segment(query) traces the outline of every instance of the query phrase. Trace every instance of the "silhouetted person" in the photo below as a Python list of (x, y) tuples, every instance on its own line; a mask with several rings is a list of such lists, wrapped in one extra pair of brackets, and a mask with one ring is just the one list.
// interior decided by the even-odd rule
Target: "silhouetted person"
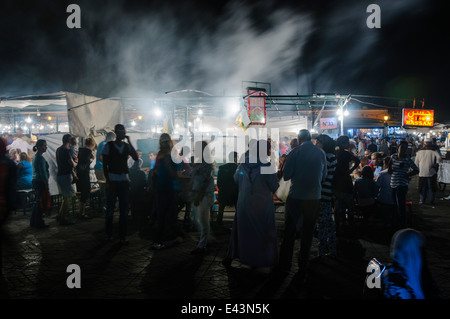
[(323, 256), (330, 255), (335, 257), (337, 255), (336, 238), (336, 231), (333, 216), (333, 208), (332, 204), (333, 200), (333, 195), (332, 184), (337, 162), (335, 152), (335, 141), (327, 135), (321, 133), (316, 140), (316, 146), (320, 147), (326, 153), (327, 163), (327, 174), (325, 179), (322, 184), (322, 188), (320, 204), (320, 211), (317, 224), (318, 236), (318, 244), (319, 256)]
[[(127, 233), (127, 223), (130, 192), (130, 185), (128, 165), (127, 161), (129, 155), (137, 162), (138, 156), (126, 133), (125, 127), (121, 124), (116, 124), (114, 129), (116, 136), (115, 141), (110, 141), (104, 146), (102, 151), (103, 161), (103, 169), (105, 178), (107, 185), (107, 206), (105, 220), (105, 231), (107, 236), (107, 240), (112, 240), (113, 230), (113, 220), (114, 210), (117, 198), (119, 199), (119, 239), (121, 243), (127, 243), (126, 237)], [(126, 138), (127, 142), (122, 141)]]
[(217, 219), (216, 221), (218, 225), (222, 224), (223, 218), (224, 210), (226, 206), (231, 206), (236, 207), (238, 196), (238, 186), (235, 181), (233, 177), (235, 173), (237, 168), (238, 154), (237, 152), (231, 152), (229, 155), (229, 163), (224, 164), (219, 167), (217, 179), (218, 193), (218, 198), (219, 206)]
[(160, 135), (159, 144), (159, 149), (153, 170), (152, 179), (152, 188), (154, 189), (156, 201), (155, 212), (156, 216), (156, 227), (153, 240), (152, 249), (161, 249), (165, 247), (165, 242), (172, 236), (176, 237), (180, 232), (177, 226), (177, 220), (178, 216), (177, 203), (178, 193), (181, 189), (181, 185), (179, 181), (182, 171), (182, 165), (174, 162), (172, 158), (172, 151), (174, 144), (169, 134), (165, 133)]
[(283, 241), (280, 250), (280, 269), (284, 271), (290, 270), (292, 264), (294, 243), (296, 238), (296, 230), (298, 219), (303, 217), (301, 232), (301, 246), (298, 261), (299, 270), (297, 274), (298, 283), (302, 284), (306, 276), (314, 230), (320, 209), (320, 203), (322, 188), (322, 184), (325, 180), (327, 175), (327, 162), (325, 152), (311, 142), (311, 136), (309, 130), (301, 130), (298, 137), (299, 145), (287, 157), (283, 169), (283, 176), (285, 180), (291, 180), (291, 184), (289, 194), (286, 201), (285, 212), (285, 229)]
[(428, 268), (425, 246), (425, 239), (421, 233), (415, 230), (407, 228), (397, 231), (392, 238), (391, 247), (391, 256), (393, 260), (392, 264), (388, 265), (382, 275), (382, 289), (384, 298), (391, 299), (441, 299), (442, 296)]
[[(108, 132), (106, 135), (105, 140), (100, 143), (97, 148), (96, 159), (96, 163), (94, 167), (96, 176), (98, 181), (105, 181), (105, 179), (103, 171), (103, 163), (102, 152), (103, 148), (108, 142), (113, 141), (115, 140), (116, 136), (117, 135), (113, 132)], [(102, 191), (105, 192), (105, 190), (103, 187)], [(102, 189), (102, 184), (101, 187)]]
[(6, 146), (6, 142), (3, 137), (0, 137), (0, 275), (2, 275), (2, 269), (3, 265), (2, 261), (3, 231), (3, 225), (7, 219), (11, 211), (15, 210), (17, 205), (15, 191), (16, 193), (16, 180), (17, 168), (14, 162), (11, 160), (7, 154)]
[(434, 205), (435, 200), (435, 196), (438, 188), (437, 175), (439, 164), (442, 160), (441, 154), (433, 148), (431, 140), (427, 139), (425, 144), (425, 148), (417, 152), (414, 163), (418, 166), (420, 171), (419, 176), (419, 189), (420, 197), (419, 204), (424, 204), (428, 198), (431, 205)]
[(73, 198), (76, 194), (74, 182), (73, 170), (76, 166), (75, 162), (71, 156), (70, 151), (70, 142), (71, 134), (65, 134), (62, 139), (63, 145), (59, 147), (56, 151), (56, 160), (58, 169), (57, 176), (57, 183), (59, 190), (60, 194), (62, 194), (63, 198), (57, 219), (61, 225), (68, 225), (73, 223), (68, 216), (71, 212), (71, 206)]
[(33, 187), (35, 194), (35, 200), (30, 220), (30, 226), (37, 228), (43, 228), (47, 227), (43, 219), (43, 210), (41, 206), (41, 198), (45, 192), (49, 192), (49, 166), (47, 162), (43, 156), (47, 149), (47, 145), (46, 141), (41, 139), (37, 141), (33, 149), (35, 151), (35, 155), (33, 159), (33, 172), (32, 181)]
[(245, 160), (245, 162), (240, 164), (234, 175), (234, 180), (238, 183), (239, 191), (238, 201), (235, 214), (228, 252), (226, 258), (221, 262), (226, 266), (231, 265), (231, 261), (237, 258), (241, 263), (251, 267), (262, 268), (268, 268), (276, 266), (278, 262), (278, 242), (275, 217), (275, 208), (273, 199), (273, 195), (279, 186), (275, 170), (271, 171), (269, 159), (271, 151), (271, 147), (269, 142), (265, 140), (258, 140), (253, 146)]
[(93, 151), (95, 147), (95, 142), (93, 138), (89, 137), (84, 140), (84, 147), (79, 148), (78, 153), (78, 163), (76, 169), (76, 174), (78, 178), (76, 185), (77, 185), (77, 191), (80, 192), (80, 207), (79, 216), (82, 218), (90, 218), (89, 214), (87, 214), (85, 208), (90, 195), (91, 190), (90, 173), (90, 166), (95, 158)]
[(405, 141), (401, 141), (397, 153), (391, 156), (392, 161), (390, 163), (389, 171), (391, 174), (391, 182), (392, 194), (397, 213), (397, 226), (404, 229), (407, 225), (406, 204), (406, 198), (408, 191), (409, 181), (410, 177), (419, 173), (419, 169), (407, 154), (408, 148), (408, 143)]
[[(354, 187), (350, 174), (357, 168), (360, 163), (360, 159), (358, 157), (348, 150), (350, 145), (348, 136), (341, 136), (337, 139), (336, 143), (339, 148), (337, 152), (337, 165), (334, 177), (334, 182), (333, 182), (336, 199), (335, 208), (335, 221), (337, 232), (339, 232), (343, 223), (346, 221), (346, 214), (348, 222), (353, 223), (354, 213)], [(352, 162), (354, 164), (350, 166)]]
[(200, 231), (200, 238), (196, 248), (190, 253), (195, 254), (205, 254), (210, 234), (210, 210), (214, 202), (214, 180), (213, 176), (214, 172), (214, 168), (210, 150), (206, 141), (197, 141), (195, 147), (195, 161), (193, 165), (191, 178), (192, 182), (192, 213)]

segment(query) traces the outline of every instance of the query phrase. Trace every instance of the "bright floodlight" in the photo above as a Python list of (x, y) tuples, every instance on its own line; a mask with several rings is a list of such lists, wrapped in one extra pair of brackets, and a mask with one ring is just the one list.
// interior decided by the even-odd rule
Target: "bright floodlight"
[(203, 111), (202, 110), (198, 110), (198, 115), (202, 115), (203, 113)]
[(132, 121), (131, 124), (132, 126), (136, 126), (136, 122), (134, 121)]
[(28, 116), (25, 120), (26, 123), (31, 123), (32, 121), (33, 120), (29, 117)]
[(344, 111), (344, 116), (348, 116), (349, 115), (349, 111), (347, 110)]
[(162, 115), (162, 111), (160, 109), (156, 109), (155, 111), (155, 115), (158, 117), (160, 117)]
[(338, 109), (337, 111), (337, 115), (340, 115), (338, 116), (342, 115), (342, 109)]
[(240, 104), (238, 100), (233, 100), (233, 101), (230, 105), (229, 112), (232, 114), (237, 114), (235, 113), (239, 112), (240, 108)]

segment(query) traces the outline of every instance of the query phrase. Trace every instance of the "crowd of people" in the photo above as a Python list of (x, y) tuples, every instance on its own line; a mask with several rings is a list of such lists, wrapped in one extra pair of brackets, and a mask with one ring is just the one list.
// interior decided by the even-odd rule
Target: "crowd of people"
[[(334, 139), (325, 134), (313, 135), (306, 129), (300, 131), (297, 138), (278, 145), (269, 139), (250, 140), (246, 154), (230, 153), (227, 163), (216, 169), (207, 141), (197, 141), (192, 155), (186, 146), (179, 151), (175, 151), (175, 142), (169, 134), (163, 132), (159, 139), (159, 151), (149, 153), (150, 165), (148, 175), (142, 169), (142, 152), (134, 148), (123, 125), (117, 124), (98, 146), (93, 137), (84, 138), (82, 147), (78, 147), (77, 138), (69, 134), (63, 136), (61, 145), (56, 151), (57, 174), (56, 179), (62, 202), (56, 220), (62, 225), (73, 225), (71, 208), (76, 192), (80, 192), (78, 217), (91, 218), (85, 208), (91, 192), (90, 171), (94, 170), (106, 199), (105, 216), (105, 232), (108, 242), (113, 240), (113, 219), (117, 198), (119, 202), (118, 238), (121, 243), (127, 243), (127, 223), (130, 210), (144, 215), (153, 229), (152, 249), (164, 249), (171, 240), (181, 241), (185, 234), (178, 221), (181, 209), (185, 207), (185, 222), (194, 222), (199, 232), (199, 240), (191, 254), (206, 254), (211, 239), (212, 205), (218, 203), (217, 225), (222, 225), (225, 206), (232, 206), (235, 210), (228, 251), (222, 262), (228, 268), (235, 259), (252, 268), (288, 272), (292, 266), (294, 256), (298, 256), (297, 264), (299, 268), (296, 279), (301, 284), (308, 274), (310, 254), (315, 230), (318, 236), (318, 253), (321, 258), (337, 256), (336, 238), (345, 226), (354, 226), (356, 212), (363, 212), (364, 217), (389, 212), (389, 225), (396, 230), (405, 229), (409, 226), (406, 204), (410, 178), (419, 173), (419, 204), (434, 203), (437, 186), (437, 171), (442, 158), (436, 143), (427, 138), (420, 144), (408, 137), (404, 140), (370, 139), (359, 137), (352, 139), (345, 135)], [(39, 139), (31, 148), (25, 147), (19, 152), (9, 151), (8, 166), (15, 165), (14, 190), (34, 189), (35, 200), (29, 226), (36, 228), (48, 228), (44, 220), (49, 198), (49, 165), (44, 156), (48, 146), (45, 139)], [(282, 241), (279, 246), (275, 215), (275, 194), (282, 180), (290, 183), (285, 206), (285, 214)], [(270, 169), (274, 151), (281, 155), (277, 171)], [(6, 150), (7, 145), (29, 143), (25, 139), (20, 142), (1, 139)], [(294, 243), (298, 237), (301, 241), (299, 254), (294, 253)]]

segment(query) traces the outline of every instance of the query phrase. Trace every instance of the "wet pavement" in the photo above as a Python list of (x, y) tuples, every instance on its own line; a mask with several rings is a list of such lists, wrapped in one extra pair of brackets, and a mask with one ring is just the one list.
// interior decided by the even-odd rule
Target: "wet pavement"
[[(349, 231), (338, 237), (338, 258), (317, 258), (317, 237), (313, 242), (310, 271), (305, 285), (301, 289), (291, 283), (297, 268), (295, 264), (288, 275), (282, 276), (252, 270), (234, 260), (231, 268), (225, 268), (221, 263), (226, 252), (234, 212), (226, 212), (223, 227), (213, 227), (213, 238), (206, 254), (198, 256), (190, 253), (195, 247), (200, 234), (194, 228), (186, 233), (183, 241), (157, 251), (151, 249), (151, 232), (145, 223), (134, 221), (131, 217), (128, 226), (129, 244), (122, 244), (118, 241), (106, 242), (104, 232), (104, 219), (101, 213), (91, 219), (77, 221), (74, 225), (61, 226), (55, 221), (56, 212), (44, 218), (50, 226), (46, 229), (30, 229), (29, 217), (20, 211), (10, 217), (4, 228), (5, 232), (3, 252), (3, 275), (0, 279), (0, 298), (6, 299), (137, 299), (194, 301), (199, 300), (281, 300), (304, 299), (362, 299), (367, 265), (371, 258), (375, 257), (386, 263), (390, 262), (389, 247), (392, 234), (383, 220), (375, 218), (366, 225), (358, 224), (356, 231)], [(422, 232), (426, 236), (429, 268), (445, 299), (450, 298), (450, 200), (440, 200), (450, 194), (450, 189), (438, 192), (436, 205), (418, 205), (417, 180), (415, 176), (410, 186), (408, 197), (412, 202), (413, 222), (412, 227)], [(67, 267), (73, 264), (80, 266), (80, 288), (68, 288), (67, 281), (72, 273), (67, 271)], [(276, 214), (280, 244), (283, 233), (283, 215), (281, 206)], [(300, 240), (297, 240), (294, 252), (298, 254)], [(117, 214), (113, 223), (117, 226), (118, 219)]]

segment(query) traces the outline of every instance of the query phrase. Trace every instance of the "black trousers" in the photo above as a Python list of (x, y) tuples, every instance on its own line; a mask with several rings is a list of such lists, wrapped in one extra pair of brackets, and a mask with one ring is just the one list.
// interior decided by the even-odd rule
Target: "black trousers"
[(320, 200), (300, 200), (288, 197), (286, 201), (285, 212), (285, 220), (284, 235), (280, 250), (280, 257), (279, 262), (280, 268), (287, 270), (291, 268), (293, 256), (293, 250), (296, 238), (296, 229), (299, 218), (302, 218), (301, 241), (300, 251), (298, 263), (300, 267), (306, 267), (308, 263), (316, 222), (320, 211)]

